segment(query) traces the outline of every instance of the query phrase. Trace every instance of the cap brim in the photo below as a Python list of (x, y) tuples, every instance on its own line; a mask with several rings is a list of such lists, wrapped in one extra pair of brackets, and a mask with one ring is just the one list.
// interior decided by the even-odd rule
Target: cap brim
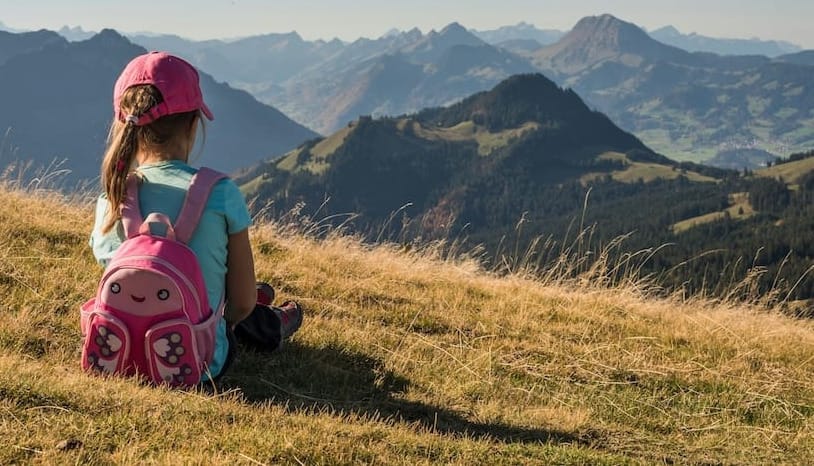
[(214, 120), (214, 116), (211, 111), (205, 103), (202, 103), (201, 108), (202, 109), (200, 109), (206, 118), (211, 121)]

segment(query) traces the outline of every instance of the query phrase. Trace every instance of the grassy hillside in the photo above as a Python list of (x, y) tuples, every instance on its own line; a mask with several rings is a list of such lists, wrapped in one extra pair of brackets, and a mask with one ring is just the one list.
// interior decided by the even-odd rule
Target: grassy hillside
[[(619, 170), (610, 171), (610, 176), (613, 180), (625, 183), (646, 182), (651, 182), (658, 179), (673, 180), (681, 176), (692, 182), (715, 182), (720, 181), (715, 178), (703, 175), (695, 171), (683, 169), (662, 163), (638, 162), (630, 159), (626, 154), (615, 152), (608, 152), (597, 156), (598, 161), (617, 161), (623, 167)], [(587, 173), (580, 178), (581, 182), (586, 185), (595, 180), (602, 178), (606, 173)]]
[(282, 223), (252, 229), (259, 278), (273, 282), (281, 299), (297, 298), (309, 309), (303, 329), (281, 353), (271, 356), (243, 354), (222, 387), (191, 392), (153, 388), (129, 379), (105, 380), (84, 375), (78, 368), (78, 305), (93, 292), (99, 273), (85, 242), (92, 218), (89, 203), (5, 189), (0, 190), (0, 442), (0, 463), (75, 464), (187, 463), (192, 464), (586, 464), (663, 463), (754, 464), (806, 462), (814, 446), (814, 324), (730, 303), (715, 303), (699, 298), (653, 298), (640, 280), (602, 288), (604, 271), (569, 282), (552, 277), (538, 282), (518, 275), (499, 278), (480, 269), (473, 260), (443, 258), (435, 249), (402, 251), (394, 246), (365, 247), (352, 238), (336, 236), (316, 241)]
[(766, 168), (754, 171), (759, 176), (781, 179), (787, 183), (793, 185), (799, 182), (801, 178), (811, 173), (814, 169), (814, 157), (810, 157), (790, 162), (779, 164)]

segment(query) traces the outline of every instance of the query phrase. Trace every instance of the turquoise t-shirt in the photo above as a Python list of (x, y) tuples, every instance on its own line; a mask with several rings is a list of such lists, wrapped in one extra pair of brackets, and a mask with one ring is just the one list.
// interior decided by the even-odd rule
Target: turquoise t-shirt
[[(214, 308), (221, 300), (225, 291), (225, 278), (227, 270), (227, 247), (229, 235), (243, 231), (251, 225), (251, 220), (244, 197), (232, 180), (226, 179), (218, 182), (212, 190), (199, 224), (190, 241), (189, 246), (197, 257), (202, 270), (210, 305)], [(139, 205), (143, 216), (156, 212), (165, 213), (173, 223), (180, 211), (192, 177), (198, 170), (181, 161), (174, 160), (142, 165), (138, 169), (144, 179), (139, 189)], [(123, 231), (119, 223), (105, 235), (100, 234), (107, 211), (107, 198), (103, 193), (97, 202), (94, 228), (90, 240), (90, 245), (98, 262), (105, 267), (124, 239)], [(223, 319), (218, 326), (215, 354), (210, 369), (212, 377), (219, 375), (226, 360), (229, 348), (226, 333), (226, 323)], [(203, 380), (209, 379), (205, 374)]]

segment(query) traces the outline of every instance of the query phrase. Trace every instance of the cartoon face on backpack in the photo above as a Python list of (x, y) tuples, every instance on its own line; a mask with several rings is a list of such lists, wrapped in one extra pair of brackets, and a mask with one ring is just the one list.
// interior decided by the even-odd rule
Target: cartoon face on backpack
[(109, 276), (100, 294), (101, 302), (112, 308), (132, 314), (142, 316), (153, 316), (169, 313), (181, 309), (183, 305), (183, 298), (175, 283), (167, 277), (161, 274), (141, 269), (126, 268), (118, 270)]

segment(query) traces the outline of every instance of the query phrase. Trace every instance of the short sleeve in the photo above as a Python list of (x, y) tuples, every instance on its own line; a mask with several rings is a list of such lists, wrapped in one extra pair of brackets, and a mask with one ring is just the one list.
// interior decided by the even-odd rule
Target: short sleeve
[(227, 232), (230, 235), (240, 232), (251, 226), (252, 222), (244, 196), (237, 186), (230, 178), (223, 182), (224, 198), (224, 212), (227, 224)]
[(95, 215), (94, 226), (90, 237), (89, 244), (98, 263), (104, 266), (108, 265), (107, 264), (123, 241), (119, 225), (106, 234), (101, 233), (108, 209), (108, 203), (105, 195), (101, 195), (97, 200)]

